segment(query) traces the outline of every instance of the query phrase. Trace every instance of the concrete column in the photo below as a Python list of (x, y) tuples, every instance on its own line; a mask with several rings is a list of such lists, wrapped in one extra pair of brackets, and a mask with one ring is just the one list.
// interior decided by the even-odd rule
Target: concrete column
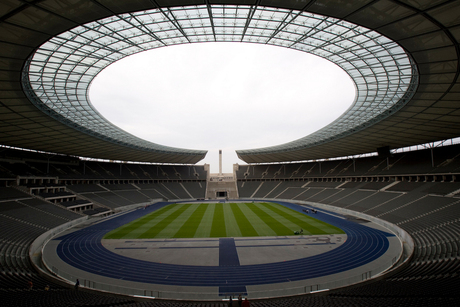
[(219, 175), (222, 176), (222, 150), (219, 150)]

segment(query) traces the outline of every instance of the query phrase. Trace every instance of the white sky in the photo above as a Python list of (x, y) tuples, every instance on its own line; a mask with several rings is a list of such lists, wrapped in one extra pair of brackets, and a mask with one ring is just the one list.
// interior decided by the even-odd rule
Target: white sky
[(246, 164), (237, 158), (235, 150), (257, 148), (282, 144), (307, 135), (323, 127), (341, 115), (352, 104), (355, 94), (353, 82), (346, 73), (334, 64), (318, 57), (290, 49), (265, 45), (242, 43), (202, 43), (167, 47), (140, 53), (121, 60), (109, 66), (96, 77), (90, 89), (91, 102), (103, 116), (124, 130), (146, 140), (163, 145), (183, 148), (209, 150), (206, 158), (197, 164), (210, 163), (212, 173), (218, 173), (218, 150), (223, 149), (223, 173), (230, 173), (234, 163)]

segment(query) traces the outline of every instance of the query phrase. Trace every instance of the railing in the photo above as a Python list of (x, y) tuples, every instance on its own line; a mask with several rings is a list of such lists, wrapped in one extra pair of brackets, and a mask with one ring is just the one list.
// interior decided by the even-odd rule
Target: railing
[[(97, 280), (87, 278), (88, 274), (84, 273), (80, 276), (67, 272), (54, 266), (48, 266), (44, 258), (46, 266), (56, 275), (64, 279), (73, 285), (79, 278), (80, 286), (92, 289), (109, 292), (133, 296), (140, 296), (150, 298), (156, 298), (180, 300), (182, 299), (191, 300), (219, 300), (228, 298), (229, 295), (238, 296), (239, 293), (220, 295), (217, 291), (211, 292), (197, 290), (197, 287), (184, 287), (184, 291), (175, 291), (161, 290), (155, 287), (165, 287), (161, 285), (151, 285), (149, 288), (145, 287), (127, 287), (114, 284), (103, 281), (103, 277)], [(335, 279), (328, 276), (313, 279), (306, 281), (298, 281), (292, 282), (292, 287), (285, 283), (278, 286), (277, 289), (257, 290), (250, 290), (250, 285), (246, 297), (256, 299), (278, 297), (307, 294), (319, 292), (350, 285), (365, 281), (375, 277), (390, 269), (396, 262), (399, 258), (395, 257), (390, 261), (385, 263), (371, 270), (358, 273), (352, 276)], [(130, 282), (122, 280), (125, 284)], [(273, 288), (273, 284), (269, 286)]]
[(395, 233), (402, 243), (403, 247), (403, 252), (398, 260), (399, 261), (406, 261), (410, 258), (414, 251), (414, 242), (412, 238), (406, 231), (399, 227), (391, 223), (373, 216), (364, 213), (330, 205), (307, 201), (300, 201), (289, 199), (263, 199), (265, 200), (277, 202), (278, 201), (284, 201), (300, 205), (307, 205), (312, 206), (318, 208), (322, 208), (332, 212), (335, 212), (341, 214), (349, 215), (365, 219), (373, 222), (390, 230)]
[(34, 242), (30, 245), (29, 250), (29, 256), (33, 265), (37, 268), (41, 270), (41, 263), (42, 249), (45, 244), (48, 241), (58, 234), (74, 226), (82, 223), (88, 219), (88, 215), (75, 220), (62, 224), (44, 233), (34, 240)]
[[(370, 220), (385, 227), (395, 232), (403, 243), (402, 250), (399, 255), (391, 259), (372, 269), (359, 272), (355, 269), (356, 273), (352, 276), (342, 273), (301, 281), (296, 281), (289, 283), (276, 284), (276, 289), (257, 290), (248, 285), (248, 293), (247, 297), (253, 299), (298, 295), (325, 291), (358, 283), (374, 278), (383, 274), (387, 271), (392, 268), (402, 260), (407, 260), (413, 252), (414, 247), (414, 243), (411, 237), (403, 230), (392, 224), (374, 217), (361, 213), (325, 205), (303, 201), (294, 201), (298, 204), (306, 204), (336, 212), (350, 214)], [(182, 287), (183, 291), (178, 290), (176, 291), (162, 290), (167, 286), (159, 285), (151, 285), (145, 284), (145, 287), (126, 287), (114, 284), (117, 280), (113, 283), (107, 282), (105, 277), (88, 278), (88, 274), (82, 271), (81, 276), (76, 273), (70, 273), (56, 267), (43, 258), (42, 263), (48, 270), (69, 283), (74, 284), (78, 278), (81, 286), (87, 288), (133, 296), (140, 296), (150, 298), (200, 300), (220, 300), (227, 299), (230, 294), (220, 296), (218, 292), (197, 291), (197, 287)], [(30, 252), (31, 258), (36, 261), (42, 253), (39, 250), (41, 245), (58, 233), (84, 220), (85, 218), (63, 225), (44, 234), (32, 245)], [(348, 276), (345, 278), (341, 277), (340, 274)], [(118, 282), (129, 283), (124, 280)], [(274, 288), (273, 284), (268, 287)], [(238, 296), (239, 292), (233, 295)], [(274, 201), (283, 201), (278, 199)]]

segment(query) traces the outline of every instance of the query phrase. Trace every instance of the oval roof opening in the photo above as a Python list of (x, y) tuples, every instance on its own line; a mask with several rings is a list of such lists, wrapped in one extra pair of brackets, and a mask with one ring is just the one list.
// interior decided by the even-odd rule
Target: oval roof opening
[(353, 81), (339, 66), (320, 57), (286, 48), (248, 43), (204, 43), (172, 46), (135, 54), (113, 63), (97, 75), (90, 88), (90, 101), (104, 117), (124, 130), (146, 140), (174, 147), (205, 148), (209, 150), (208, 155), (202, 162), (217, 165), (217, 149), (225, 149), (227, 172), (231, 172), (231, 164), (241, 162), (234, 153), (237, 148), (260, 147), (276, 145), (308, 135), (333, 121), (350, 107), (356, 95)]

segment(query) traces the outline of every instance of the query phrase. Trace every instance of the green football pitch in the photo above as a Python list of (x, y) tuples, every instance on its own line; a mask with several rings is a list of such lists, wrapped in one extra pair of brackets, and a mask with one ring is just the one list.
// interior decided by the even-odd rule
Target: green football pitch
[(235, 237), (280, 236), (294, 235), (295, 231), (303, 230), (303, 235), (334, 234), (343, 234), (343, 230), (312, 217), (275, 203), (260, 203), (202, 203), (190, 204), (182, 203), (168, 205), (116, 229), (107, 234), (103, 239), (141, 239), (164, 238), (204, 238)]

